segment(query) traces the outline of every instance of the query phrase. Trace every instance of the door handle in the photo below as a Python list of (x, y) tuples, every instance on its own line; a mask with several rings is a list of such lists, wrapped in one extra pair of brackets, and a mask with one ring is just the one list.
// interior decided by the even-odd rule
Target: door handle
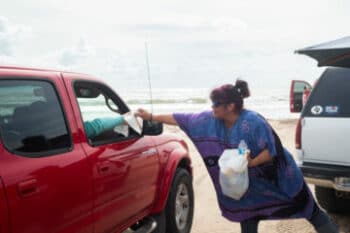
[(18, 186), (18, 191), (21, 197), (28, 197), (34, 195), (38, 193), (38, 183), (36, 179), (32, 179), (30, 180), (24, 181), (19, 183)]
[(150, 148), (152, 149), (148, 149), (147, 151), (142, 152), (143, 157), (144, 156), (148, 156), (153, 155), (157, 153), (157, 150), (154, 148)]
[(109, 173), (111, 169), (111, 164), (109, 163), (105, 163), (97, 165), (98, 172), (101, 174)]

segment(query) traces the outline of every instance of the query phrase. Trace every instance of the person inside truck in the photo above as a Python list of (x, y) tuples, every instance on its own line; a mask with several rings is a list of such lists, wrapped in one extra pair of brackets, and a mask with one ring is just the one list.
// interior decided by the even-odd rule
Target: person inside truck
[[(153, 120), (172, 125), (178, 125), (189, 137), (196, 146), (205, 163), (215, 187), (220, 208), (224, 217), (231, 221), (240, 222), (242, 233), (253, 233), (258, 231), (259, 221), (273, 219), (305, 218), (313, 225), (317, 232), (324, 233), (338, 232), (337, 227), (326, 213), (318, 207), (304, 179), (291, 154), (282, 145), (278, 136), (269, 124), (262, 116), (255, 112), (244, 108), (244, 99), (250, 96), (250, 93), (247, 82), (238, 79), (234, 85), (229, 84), (218, 87), (211, 91), (210, 98), (212, 102), (212, 110), (199, 113), (178, 113), (158, 115), (153, 115), (142, 108), (137, 111), (136, 115), (146, 120)], [(220, 186), (218, 161), (224, 150), (228, 149), (237, 148), (241, 140), (245, 141), (251, 153), (247, 155), (248, 162), (249, 188), (240, 200), (236, 200), (224, 195)]]
[(303, 91), (302, 100), (303, 107), (304, 107), (307, 101), (310, 94), (310, 88), (307, 86), (305, 86)]

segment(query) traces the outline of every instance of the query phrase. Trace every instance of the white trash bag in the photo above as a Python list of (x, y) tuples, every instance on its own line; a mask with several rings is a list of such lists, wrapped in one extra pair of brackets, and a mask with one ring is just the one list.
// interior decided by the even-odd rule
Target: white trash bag
[(245, 155), (239, 155), (238, 150), (236, 149), (230, 149), (224, 151), (220, 158), (218, 162), (220, 168), (220, 172), (219, 181), (222, 191), (224, 195), (234, 199), (239, 200), (245, 194), (247, 190), (249, 185), (248, 166), (248, 161)]

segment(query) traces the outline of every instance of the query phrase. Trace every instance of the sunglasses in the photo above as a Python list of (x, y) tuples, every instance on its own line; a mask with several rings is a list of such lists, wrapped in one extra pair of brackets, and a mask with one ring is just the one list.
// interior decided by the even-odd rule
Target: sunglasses
[(227, 103), (219, 102), (214, 102), (216, 101), (212, 102), (212, 106), (213, 108), (217, 108), (222, 105)]

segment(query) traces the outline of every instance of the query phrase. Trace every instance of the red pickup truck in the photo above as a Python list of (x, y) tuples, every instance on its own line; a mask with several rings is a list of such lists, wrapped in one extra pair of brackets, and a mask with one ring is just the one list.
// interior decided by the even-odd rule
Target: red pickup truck
[(63, 232), (67, 233), (150, 232), (185, 233), (190, 232), (194, 209), (192, 179), (192, 168), (186, 143), (175, 135), (162, 133), (162, 124), (143, 120), (143, 130), (141, 136), (130, 127), (129, 134), (124, 136), (113, 129), (89, 139), (84, 131), (84, 122), (99, 117), (111, 117), (129, 112), (129, 108), (113, 90), (102, 82), (85, 74), (28, 68), (0, 66), (0, 229), (0, 233), (46, 233)]

